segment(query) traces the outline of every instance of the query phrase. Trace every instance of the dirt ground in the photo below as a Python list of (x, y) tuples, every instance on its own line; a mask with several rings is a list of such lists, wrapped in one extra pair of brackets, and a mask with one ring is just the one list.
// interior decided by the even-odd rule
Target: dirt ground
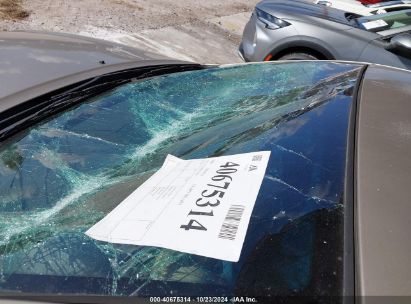
[[(236, 51), (241, 38), (242, 30), (253, 8), (258, 1), (254, 0), (209, 0), (203, 1), (191, 0), (26, 0), (21, 0), (21, 5), (15, 6), (20, 12), (20, 17), (10, 18), (0, 14), (0, 30), (35, 30), (73, 33), (111, 40), (150, 50), (159, 52), (172, 57), (210, 63), (230, 63), (239, 61)], [(20, 1), (0, 0), (0, 11), (2, 2), (12, 2), (17, 3)], [(28, 16), (23, 15), (27, 12)]]
[(247, 11), (251, 11), (257, 1), (241, 0), (209, 0), (203, 1), (191, 0), (71, 0), (24, 0), (21, 5), (31, 14), (26, 20), (19, 22), (11, 22), (2, 23), (2, 28), (9, 29), (61, 30), (77, 33), (82, 26), (89, 25), (106, 28), (112, 28), (133, 32), (148, 29), (156, 29), (164, 27), (196, 22), (216, 17), (225, 16)]
[(29, 13), (25, 10), (23, 9), (22, 5), (21, 0), (0, 0), (0, 20), (4, 19), (5, 20), (20, 20), (25, 18), (29, 16)]

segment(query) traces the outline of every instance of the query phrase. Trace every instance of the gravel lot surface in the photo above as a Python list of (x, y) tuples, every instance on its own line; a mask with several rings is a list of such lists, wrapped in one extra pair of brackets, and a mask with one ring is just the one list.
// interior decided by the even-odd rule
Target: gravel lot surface
[(171, 57), (205, 63), (226, 63), (241, 62), (236, 51), (241, 38), (242, 30), (253, 8), (258, 1), (254, 0), (210, 0), (204, 1), (188, 0), (43, 0), (22, 0), (22, 7), (29, 13), (28, 17), (22, 20), (0, 20), (0, 30), (35, 30), (74, 33), (106, 39), (162, 53)]

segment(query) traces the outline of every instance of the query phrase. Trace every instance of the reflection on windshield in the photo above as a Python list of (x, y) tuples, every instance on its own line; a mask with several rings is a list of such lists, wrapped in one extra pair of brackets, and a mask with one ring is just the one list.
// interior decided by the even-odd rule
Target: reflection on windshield
[[(354, 87), (360, 68), (352, 65), (321, 62), (323, 63), (256, 64), (188, 72), (158, 77), (122, 86), (87, 102), (29, 130), (27, 134), (12, 140), (0, 150), (0, 289), (30, 292), (103, 294), (108, 295), (184, 295), (233, 294), (237, 279), (246, 291), (241, 275), (243, 266), (249, 264), (258, 243), (269, 235), (277, 235), (288, 224), (316, 210), (340, 208), (343, 184), (348, 116)], [(251, 219), (240, 262), (231, 263), (154, 247), (109, 244), (89, 239), (84, 232), (102, 218), (160, 167), (168, 153), (187, 159), (250, 152), (271, 149), (271, 159)], [(303, 292), (312, 285), (310, 262), (315, 253), (309, 242), (302, 244), (308, 254), (304, 263), (303, 278), (295, 281), (292, 274), (277, 272), (273, 281), (290, 282), (280, 287), (283, 294)], [(316, 238), (317, 232), (313, 229), (301, 231), (302, 237)], [(339, 226), (331, 226), (331, 231), (342, 241), (342, 232)], [(276, 258), (276, 252), (264, 257), (267, 263)], [(330, 259), (341, 257), (342, 252), (337, 249)]]
[(385, 30), (395, 29), (400, 28), (411, 25), (411, 9), (404, 9), (406, 10), (397, 11), (389, 13), (369, 16), (359, 18), (358, 21), (362, 26), (364, 28), (368, 30), (373, 32), (377, 32)]

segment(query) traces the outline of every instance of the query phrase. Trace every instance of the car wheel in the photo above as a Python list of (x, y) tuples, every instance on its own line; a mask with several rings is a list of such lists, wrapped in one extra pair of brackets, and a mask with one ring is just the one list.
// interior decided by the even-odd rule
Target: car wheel
[(278, 60), (318, 60), (319, 58), (313, 55), (307, 53), (299, 52), (297, 53), (290, 53), (280, 57)]

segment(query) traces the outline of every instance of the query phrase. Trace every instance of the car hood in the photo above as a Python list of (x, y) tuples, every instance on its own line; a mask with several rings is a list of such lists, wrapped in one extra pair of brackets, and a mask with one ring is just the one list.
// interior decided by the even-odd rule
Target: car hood
[(280, 1), (276, 0), (265, 0), (258, 3), (256, 7), (265, 11), (279, 18), (291, 19), (303, 21), (315, 20), (313, 19), (334, 21), (335, 25), (341, 29), (347, 29), (352, 27), (347, 19), (346, 19), (343, 11), (334, 8), (316, 4), (305, 1), (293, 0)]
[(36, 32), (1, 32), (0, 37), (0, 84), (0, 99), (56, 79), (98, 68), (129, 62), (167, 59), (166, 57), (106, 41), (74, 35)]

